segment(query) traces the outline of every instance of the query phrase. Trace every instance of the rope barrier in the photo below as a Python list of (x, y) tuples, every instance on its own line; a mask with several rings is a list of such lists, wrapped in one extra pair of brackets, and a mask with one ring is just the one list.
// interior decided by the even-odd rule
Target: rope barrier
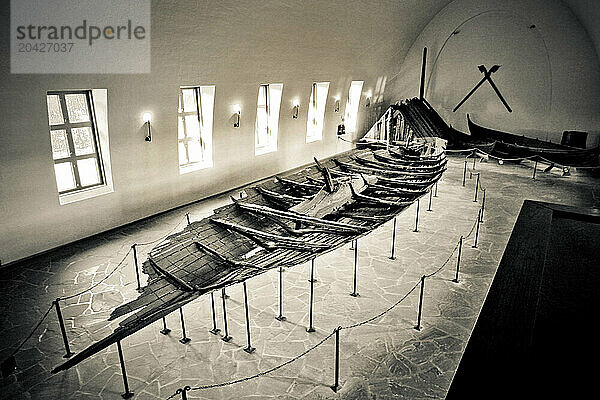
[(54, 306), (53, 302), (51, 305), (31, 331), (29, 335), (22, 341), (10, 355), (9, 357), (13, 357), (32, 336), (46, 318)]
[(173, 233), (186, 218), (186, 215), (184, 215), (170, 231), (166, 234), (155, 240), (147, 242), (141, 243), (136, 243), (137, 246), (145, 246), (157, 243), (158, 242), (163, 240)]
[[(121, 260), (115, 267), (111, 272), (102, 279), (86, 289), (71, 295), (67, 296), (59, 297), (58, 300), (62, 301), (77, 297), (83, 294), (92, 290), (98, 286), (112, 276), (121, 266), (132, 251), (134, 247), (131, 247)], [(179, 226), (186, 217), (185, 214), (177, 223), (168, 233), (153, 241), (142, 243), (137, 243), (136, 246), (144, 246), (155, 243), (159, 241), (163, 240), (174, 232)]]
[[(420, 285), (422, 286), (424, 279), (438, 274), (448, 263), (458, 248), (460, 240), (453, 249), (449, 256), (440, 267), (430, 274), (423, 275), (419, 281), (403, 296), (393, 304), (383, 311), (365, 320), (346, 326), (340, 326), (308, 349), (287, 361), (269, 369), (247, 377), (241, 378), (231, 381), (194, 387), (187, 386), (183, 389), (179, 389), (166, 399), (171, 399), (180, 394), (186, 399), (185, 392), (192, 390), (202, 390), (227, 386), (239, 383), (260, 377), (266, 375), (294, 362), (323, 344), (335, 334), (344, 329), (350, 329), (367, 324), (381, 317), (391, 311), (407, 298)], [(102, 279), (86, 289), (71, 295), (57, 298), (56, 302), (73, 298), (90, 291), (105, 281), (115, 273), (121, 266), (134, 248), (133, 245), (111, 272)], [(8, 358), (12, 358), (32, 336), (49, 314), (55, 303), (51, 305), (29, 334), (16, 348)], [(167, 234), (155, 240), (143, 243), (135, 244), (138, 246), (144, 246), (156, 243), (163, 240), (176, 230), (187, 215), (185, 215)], [(469, 233), (464, 239), (470, 238), (479, 220), (479, 215), (477, 220)], [(480, 188), (485, 191), (483, 187)]]
[[(479, 221), (480, 215), (479, 213), (467, 236), (461, 237), (446, 260), (433, 272), (422, 276), (420, 280), (415, 283), (409, 291), (393, 304), (381, 312), (365, 320), (352, 324), (344, 326), (339, 326), (317, 343), (298, 355), (283, 363), (269, 369), (250, 376), (226, 382), (219, 383), (194, 387), (187, 386), (179, 389), (165, 400), (173, 399), (177, 395), (181, 394), (183, 398), (187, 398), (185, 392), (192, 390), (203, 390), (227, 386), (247, 381), (266, 375), (283, 367), (299, 359), (311, 351), (317, 348), (334, 335), (341, 330), (351, 329), (365, 325), (379, 318), (388, 313), (400, 304), (420, 286), (425, 278), (433, 277), (443, 270), (455, 254), (462, 240), (468, 239), (473, 233)], [(480, 184), (480, 189), (484, 191), (486, 190)]]
[(67, 296), (59, 297), (58, 300), (67, 300), (81, 295), (92, 290), (108, 279), (110, 277), (117, 271), (124, 262), (131, 252), (132, 250), (131, 247), (121, 260), (115, 267), (111, 272), (102, 279), (86, 289), (71, 295)]
[(458, 241), (456, 245), (448, 257), (440, 267), (435, 271), (429, 274), (424, 275), (426, 279), (433, 276), (440, 272), (447, 264), (450, 260), (458, 248), (459, 244), (459, 242)]
[(384, 315), (393, 309), (397, 306), (404, 300), (420, 285), (420, 281), (418, 281), (403, 297), (385, 310), (374, 316), (368, 319), (354, 324), (340, 327), (343, 329), (351, 329), (360, 326), (364, 325)]
[[(189, 390), (201, 390), (222, 387), (246, 381), (268, 374), (285, 366), (297, 360), (310, 352), (321, 345), (335, 334), (335, 330), (309, 348), (303, 352), (289, 360), (283, 363), (269, 369), (248, 377), (241, 378), (231, 381), (215, 384), (193, 387)], [(172, 395), (169, 399), (173, 397)]]
[[(185, 390), (200, 390), (209, 389), (227, 386), (239, 383), (260, 377), (266, 375), (287, 365), (297, 360), (321, 345), (335, 334), (339, 330), (343, 330), (355, 328), (369, 323), (383, 316), (395, 308), (407, 298), (421, 283), (420, 279), (409, 291), (393, 304), (383, 311), (365, 320), (350, 325), (340, 326), (317, 343), (303, 352), (283, 363), (269, 369), (247, 377), (241, 378), (231, 381), (214, 384), (198, 386), (189, 388), (179, 389), (165, 400), (169, 400), (180, 394)], [(458, 248), (459, 244), (458, 241), (451, 253), (438, 269), (431, 273), (423, 276), (423, 278), (431, 277), (439, 273), (448, 263), (452, 258)], [(464, 239), (468, 238), (475, 228), (476, 222), (471, 229), (471, 232)]]
[(469, 238), (473, 233), (477, 224), (477, 222), (476, 220), (472, 227), (468, 235), (463, 238), (463, 240), (465, 240)]

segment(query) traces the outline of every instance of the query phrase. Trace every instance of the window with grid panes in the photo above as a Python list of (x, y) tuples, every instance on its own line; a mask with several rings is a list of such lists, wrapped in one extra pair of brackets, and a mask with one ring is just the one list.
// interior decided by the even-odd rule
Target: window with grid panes
[(47, 102), (49, 127), (57, 188), (60, 194), (66, 194), (102, 185), (105, 181), (98, 142), (98, 138), (91, 96), (91, 91), (57, 91), (47, 92)]
[(181, 87), (179, 91), (178, 124), (178, 143), (179, 165), (181, 174), (204, 168), (209, 168), (213, 166), (212, 151), (213, 112), (214, 104), (215, 86), (201, 86), (197, 87)]

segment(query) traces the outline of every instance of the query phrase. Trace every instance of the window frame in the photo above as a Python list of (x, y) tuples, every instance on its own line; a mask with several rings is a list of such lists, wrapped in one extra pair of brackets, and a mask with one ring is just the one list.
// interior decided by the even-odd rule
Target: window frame
[[(305, 141), (307, 144), (310, 143), (323, 140), (323, 134), (325, 115), (329, 93), (330, 82), (324, 81), (319, 82), (313, 82), (311, 89), (311, 94), (309, 100), (307, 116), (307, 129)], [(319, 106), (319, 101), (321, 97), (318, 96), (318, 91), (319, 87), (326, 87), (324, 98), (325, 98), (324, 102), (322, 105), (322, 110)], [(315, 122), (319, 121), (319, 123), (312, 124), (311, 116), (314, 112)], [(315, 135), (311, 135), (311, 133), (316, 133)]]
[[(277, 152), (278, 148), (279, 124), (282, 96), (284, 87), (283, 83), (270, 83), (268, 84), (260, 84), (257, 98), (256, 115), (254, 134), (254, 152), (256, 156)], [(259, 113), (259, 103), (261, 91), (264, 87), (264, 97), (266, 120), (266, 143), (259, 145), (260, 141), (259, 139), (263, 139), (259, 133), (258, 127)], [(272, 103), (272, 97), (271, 90), (275, 89), (279, 91), (278, 96), (278, 104)], [(276, 110), (276, 119), (273, 111), (274, 107)]]
[[(178, 111), (177, 115), (178, 121), (177, 136), (178, 150), (178, 163), (180, 175), (186, 173), (208, 168), (214, 167), (213, 156), (213, 148), (212, 143), (213, 127), (214, 121), (211, 120), (215, 116), (211, 116), (210, 138), (207, 138), (205, 129), (209, 129), (204, 124), (205, 117), (202, 104), (202, 88), (208, 88), (212, 89), (212, 111), (214, 114), (214, 98), (216, 90), (215, 85), (200, 85), (196, 86), (191, 85), (187, 86), (180, 86), (178, 93)], [(197, 139), (202, 150), (202, 161), (190, 161), (188, 143)], [(198, 138), (189, 137), (185, 119), (186, 116), (196, 116), (198, 121), (199, 133)], [(184, 90), (193, 90), (197, 108), (193, 111), (185, 111), (185, 107), (183, 93)], [(187, 163), (183, 164), (179, 163), (179, 146), (182, 142), (184, 146)], [(179, 138), (179, 121), (180, 117), (182, 122), (184, 137)]]
[[(60, 196), (71, 194), (84, 191), (106, 185), (106, 177), (99, 137), (98, 133), (95, 108), (92, 99), (92, 90), (54, 90), (46, 92), (46, 103), (49, 96), (58, 96), (63, 120), (63, 124), (51, 124), (48, 119), (48, 132), (50, 135), (50, 141), (52, 142), (51, 131), (64, 129), (67, 140), (70, 156), (56, 159), (52, 153), (53, 165), (66, 162), (70, 163), (76, 187), (62, 191), (58, 190), (58, 181), (57, 184), (57, 189)], [(89, 121), (79, 122), (70, 122), (68, 112), (65, 95), (82, 94), (85, 96), (89, 117)], [(76, 155), (71, 128), (89, 127), (91, 129), (94, 153), (82, 155)], [(77, 160), (90, 159), (95, 158), (100, 182), (89, 185), (82, 185), (77, 164)]]
[[(352, 81), (348, 90), (348, 97), (344, 114), (345, 122), (344, 120), (345, 129), (346, 133), (355, 133), (357, 128), (360, 102), (362, 97), (362, 90), (364, 86), (364, 81), (360, 80), (355, 80), (357, 81)], [(352, 92), (353, 87), (357, 87), (355, 93)]]

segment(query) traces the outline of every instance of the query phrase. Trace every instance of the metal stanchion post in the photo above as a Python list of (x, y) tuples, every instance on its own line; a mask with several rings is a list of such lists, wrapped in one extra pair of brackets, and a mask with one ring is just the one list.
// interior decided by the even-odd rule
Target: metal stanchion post
[(354, 254), (354, 264), (353, 285), (353, 291), (350, 295), (354, 297), (358, 297), (360, 295), (357, 291), (357, 283), (358, 263), (358, 240), (355, 241)]
[(480, 222), (484, 223), (483, 222), (485, 208), (486, 190), (486, 189), (481, 188), (483, 189), (481, 189), (483, 193), (482, 198), (481, 209)]
[(464, 188), (466, 181), (467, 164), (467, 163), (466, 159), (464, 162), (463, 177), (462, 185)]
[(473, 202), (477, 202), (479, 188), (480, 180), (480, 173), (477, 173), (477, 178), (475, 190), (474, 198)]
[(69, 345), (65, 327), (60, 307), (59, 303), (60, 299), (61, 298), (57, 298), (54, 302), (61, 332), (65, 348), (65, 354), (62, 358), (70, 358), (74, 353), (70, 351), (70, 347)]
[(214, 298), (214, 292), (210, 292), (211, 301), (211, 305), (212, 317), (213, 327), (209, 332), (216, 335), (220, 332), (220, 330), (217, 326), (216, 317), (215, 303)]
[(395, 246), (396, 230), (396, 226), (397, 220), (396, 222), (396, 217), (394, 217), (393, 224), (392, 238), (391, 249), (391, 254), (389, 258), (393, 260), (395, 260)]
[(227, 321), (226, 306), (225, 288), (222, 288), (222, 303), (223, 309), (224, 327), (224, 331), (225, 335), (222, 339), (223, 341), (228, 342), (233, 338), (229, 336), (228, 327)]
[(473, 152), (473, 162), (472, 169), (475, 170), (476, 156), (475, 152), (474, 154)]
[(180, 343), (185, 344), (186, 344), (192, 340), (188, 337), (186, 335), (185, 325), (184, 320), (184, 316), (183, 312), (182, 307), (179, 308), (180, 314), (181, 323), (182, 331), (182, 337), (179, 341)]
[(420, 199), (417, 199), (416, 210), (415, 228), (413, 231), (414, 232), (418, 232), (418, 227), (419, 215), (420, 203)]
[(279, 270), (279, 315), (275, 318), (280, 321), (284, 321), (287, 319), (286, 318), (283, 314), (283, 286), (284, 282), (283, 277), (284, 269), (280, 265)]
[(421, 329), (421, 324), (422, 308), (424, 289), (425, 276), (424, 274), (421, 278), (420, 293), (420, 297), (418, 311), (418, 317), (417, 324), (415, 327), (416, 331)]
[(475, 236), (474, 241), (472, 248), (477, 248), (478, 239), (479, 231), (480, 218), (481, 213), (481, 209), (480, 209), (477, 217), (476, 228)]
[(189, 213), (186, 213), (187, 225), (190, 225), (191, 221), (190, 223), (190, 217)]
[(163, 325), (163, 329), (159, 332), (164, 335), (168, 335), (171, 331), (171, 330), (167, 328), (166, 320), (165, 316), (162, 317)]
[(536, 178), (536, 174), (538, 162), (536, 159), (534, 166), (533, 174), (532, 179), (535, 180)]
[(309, 279), (310, 284), (310, 288), (309, 309), (309, 326), (307, 330), (307, 332), (315, 332), (315, 330), (313, 326), (313, 312), (314, 290), (314, 273), (315, 261), (314, 257), (311, 261), (311, 266), (310, 281)]
[(229, 299), (230, 297), (230, 296), (226, 294), (225, 288), (223, 288), (222, 291), (221, 297), (224, 299)]
[(435, 190), (433, 196), (434, 197), (438, 197), (438, 182), (436, 182), (435, 185)]
[(454, 280), (452, 281), (459, 284), (459, 272), (461, 257), (463, 241), (463, 236), (461, 235), (459, 240), (458, 251), (457, 261), (456, 270), (456, 275)]
[(133, 244), (131, 247), (133, 251), (134, 265), (136, 274), (137, 286), (136, 290), (139, 292), (140, 290), (141, 292), (141, 287), (139, 269), (137, 255), (136, 244)]
[(129, 388), (126, 371), (124, 361), (121, 345), (120, 340), (117, 341), (117, 346), (118, 354), (120, 362), (123, 378), (124, 387), (125, 391), (126, 392), (121, 395), (122, 398), (127, 399), (133, 397), (134, 393), (129, 390)]
[(331, 389), (335, 392), (337, 392), (339, 388), (339, 333), (341, 329), (341, 326), (338, 326), (335, 330), (335, 342), (336, 340), (335, 349), (335, 356), (334, 379), (334, 383), (331, 387)]
[(431, 188), (429, 192), (429, 202), (427, 211), (431, 212), (432, 210), (431, 205), (432, 207), (432, 200), (433, 188)]
[(245, 309), (246, 324), (247, 336), (247, 347), (243, 349), (246, 352), (250, 354), (256, 350), (255, 348), (251, 346), (250, 328), (249, 313), (249, 311), (247, 289), (246, 281), (244, 281), (243, 284), (244, 297)]

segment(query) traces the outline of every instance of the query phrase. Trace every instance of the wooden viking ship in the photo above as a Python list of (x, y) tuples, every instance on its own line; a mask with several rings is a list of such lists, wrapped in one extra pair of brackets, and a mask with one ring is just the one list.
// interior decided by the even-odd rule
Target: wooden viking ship
[(478, 142), (483, 142), (494, 143), (490, 153), (499, 152), (497, 153), (505, 154), (507, 158), (531, 158), (535, 160), (566, 167), (595, 168), (600, 167), (600, 146), (587, 149), (572, 147), (515, 134), (499, 131), (481, 126), (472, 121), (467, 113), (467, 119), (470, 133), (473, 139)]
[[(445, 170), (446, 162), (443, 149), (415, 139), (413, 148), (408, 155), (402, 147), (372, 150), (355, 149), (329, 160), (323, 161), (288, 176), (275, 178), (245, 189), (243, 198), (232, 198), (232, 204), (216, 209), (210, 217), (191, 223), (181, 231), (171, 235), (151, 250), (142, 270), (148, 277), (147, 285), (141, 289), (139, 297), (118, 307), (111, 313), (110, 320), (121, 318), (118, 328), (111, 334), (77, 353), (62, 364), (53, 369), (53, 373), (68, 369), (94, 354), (151, 324), (203, 295), (242, 282), (275, 267), (289, 267), (303, 263), (365, 235), (392, 218), (430, 190)], [(419, 154), (414, 148), (423, 149)]]

